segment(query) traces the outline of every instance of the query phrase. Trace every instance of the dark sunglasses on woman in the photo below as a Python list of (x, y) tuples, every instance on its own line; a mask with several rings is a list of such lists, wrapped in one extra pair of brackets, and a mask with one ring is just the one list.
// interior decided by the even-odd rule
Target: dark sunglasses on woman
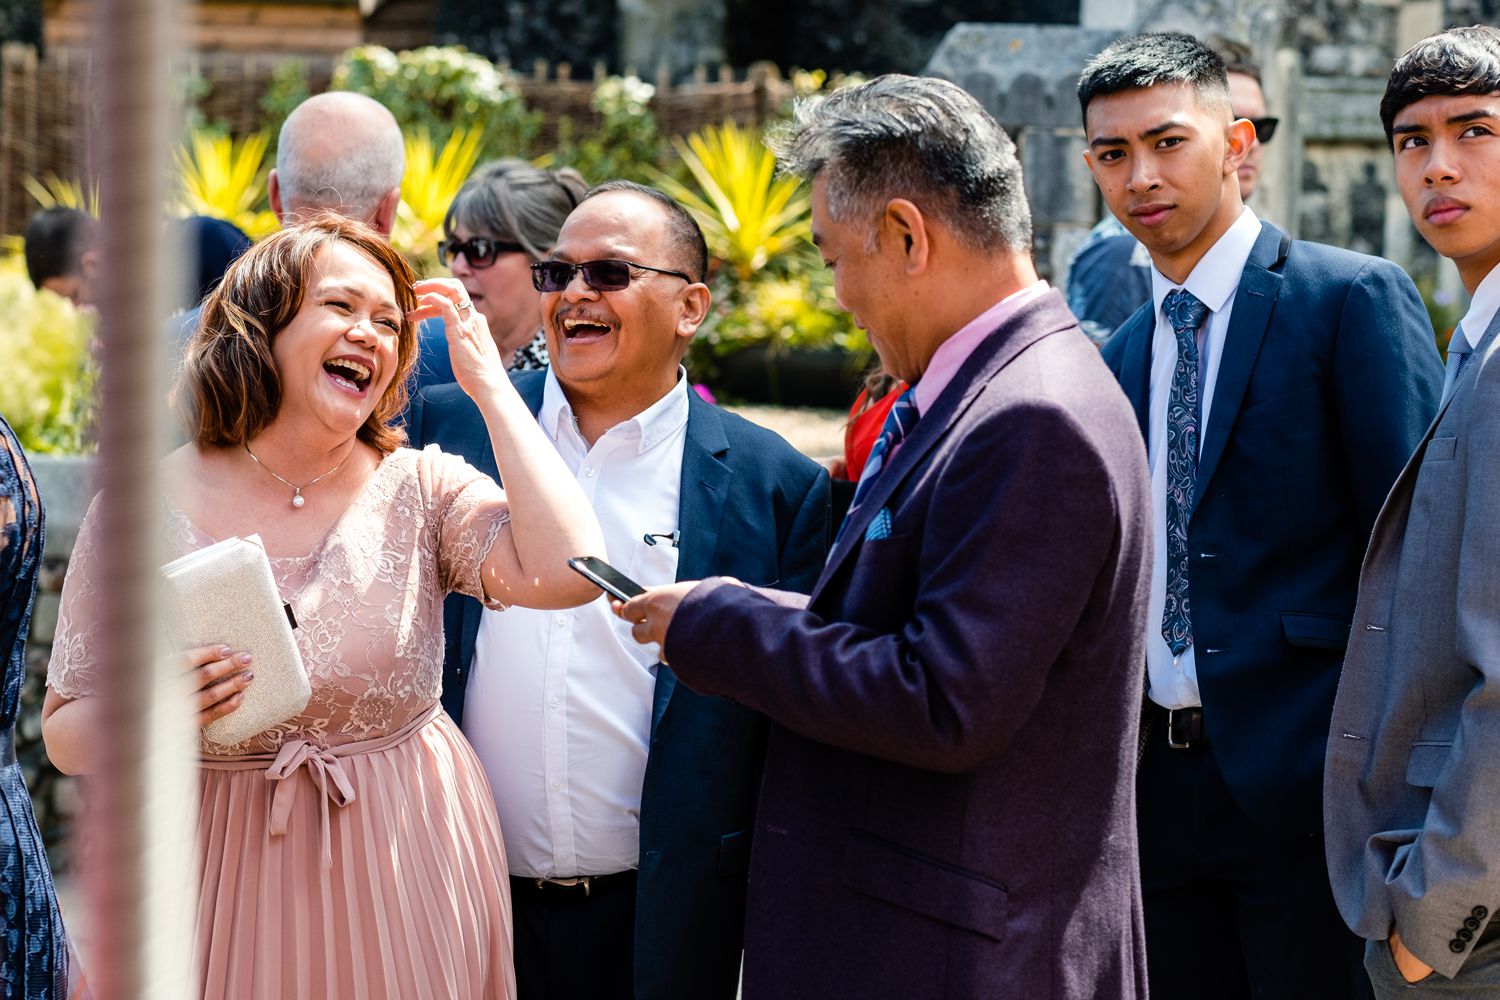
[(437, 248), (440, 261), (445, 266), (450, 266), (459, 253), (463, 255), (469, 267), (476, 269), (484, 269), (493, 265), (501, 253), (527, 253), (526, 248), (519, 243), (483, 238), (471, 238), (466, 240), (448, 239), (439, 243)]
[(581, 271), (588, 287), (596, 291), (619, 291), (628, 287), (632, 279), (632, 269), (636, 269), (675, 276), (693, 284), (694, 279), (682, 272), (616, 259), (602, 259), (575, 264), (570, 262), (553, 260), (538, 261), (531, 264), (534, 286), (539, 292), (550, 293), (561, 292), (567, 288), (576, 273)]

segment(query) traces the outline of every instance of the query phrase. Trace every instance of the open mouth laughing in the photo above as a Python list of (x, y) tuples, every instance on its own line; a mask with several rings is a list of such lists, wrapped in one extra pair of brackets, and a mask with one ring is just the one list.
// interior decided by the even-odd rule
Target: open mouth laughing
[(357, 395), (363, 396), (369, 387), (373, 374), (373, 370), (370, 365), (360, 359), (349, 357), (335, 357), (324, 362), (323, 369), (332, 383), (342, 390)]

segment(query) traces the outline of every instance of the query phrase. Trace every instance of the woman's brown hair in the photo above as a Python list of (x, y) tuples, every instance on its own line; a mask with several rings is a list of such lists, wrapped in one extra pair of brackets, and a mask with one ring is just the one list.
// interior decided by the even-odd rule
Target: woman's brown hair
[(173, 391), (172, 404), (192, 439), (201, 446), (243, 446), (271, 422), (280, 408), (282, 387), (271, 349), (275, 338), (300, 310), (316, 257), (325, 248), (341, 240), (362, 252), (389, 272), (402, 316), (397, 349), (397, 372), (357, 437), (385, 454), (406, 443), (405, 429), (393, 423), (406, 408), (409, 378), (417, 353), (416, 332), (405, 315), (418, 305), (412, 287), (415, 276), (405, 259), (368, 225), (327, 212), (266, 237), (233, 263), (218, 287), (205, 299), (198, 326), (188, 344), (184, 366)]

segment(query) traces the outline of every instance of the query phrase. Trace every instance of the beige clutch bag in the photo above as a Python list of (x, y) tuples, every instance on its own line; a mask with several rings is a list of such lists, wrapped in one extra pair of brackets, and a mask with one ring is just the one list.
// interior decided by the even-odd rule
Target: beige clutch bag
[(218, 644), (252, 652), (254, 675), (239, 709), (203, 728), (204, 737), (217, 745), (233, 746), (302, 712), (311, 697), (310, 681), (295, 642), (290, 614), (280, 599), (266, 554), (258, 535), (244, 538), (230, 538), (181, 557), (163, 567), (170, 594), (168, 599), (173, 637), (179, 648)]

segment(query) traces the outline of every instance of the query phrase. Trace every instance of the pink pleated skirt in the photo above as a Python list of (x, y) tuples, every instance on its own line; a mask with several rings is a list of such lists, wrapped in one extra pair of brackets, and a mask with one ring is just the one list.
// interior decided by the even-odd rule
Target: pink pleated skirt
[(434, 709), (392, 737), (328, 751), (309, 746), (283, 747), (277, 758), (203, 758), (199, 837), (203, 869), (196, 938), (202, 994), (207, 1000), (461, 998), (507, 1000), (515, 994), (507, 868), (493, 800), (478, 760), (448, 716)]

